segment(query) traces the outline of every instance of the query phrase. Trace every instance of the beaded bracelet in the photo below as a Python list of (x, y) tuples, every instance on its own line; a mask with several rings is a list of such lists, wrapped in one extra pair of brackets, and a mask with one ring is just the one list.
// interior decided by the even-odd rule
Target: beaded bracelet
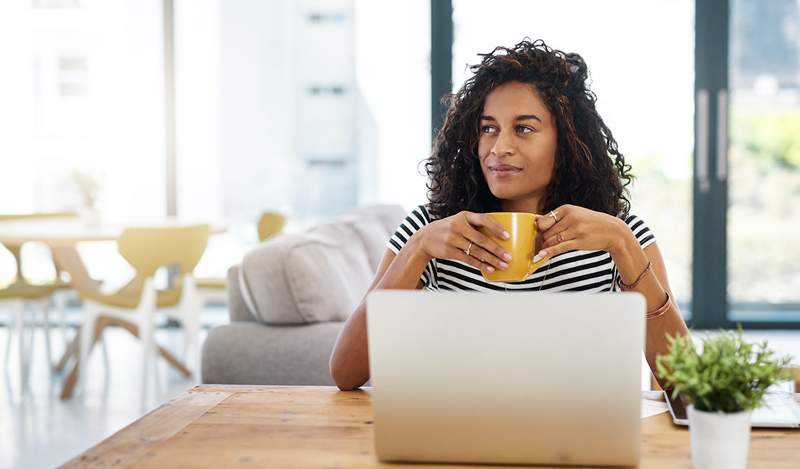
[(641, 281), (645, 277), (647, 273), (652, 271), (652, 266), (651, 261), (648, 261), (646, 268), (639, 274), (633, 283), (627, 285), (622, 279), (620, 275), (618, 282), (622, 290), (625, 291), (634, 289)]

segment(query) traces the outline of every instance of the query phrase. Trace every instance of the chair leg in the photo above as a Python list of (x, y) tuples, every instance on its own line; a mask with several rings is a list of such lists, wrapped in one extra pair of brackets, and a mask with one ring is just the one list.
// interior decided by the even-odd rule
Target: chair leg
[(38, 304), (42, 307), (43, 319), (43, 328), (45, 336), (45, 346), (47, 369), (52, 376), (54, 370), (53, 368), (52, 357), (51, 340), (50, 333), (49, 310), (49, 301), (43, 301)]
[(184, 289), (183, 294), (186, 298), (181, 303), (179, 312), (182, 325), (184, 329), (184, 362), (192, 369), (193, 368), (199, 375), (201, 356), (199, 346), (199, 339), (200, 317), (204, 303), (201, 295), (194, 282), (194, 278), (189, 273), (184, 280)]
[(152, 315), (145, 315), (139, 323), (139, 335), (142, 342), (142, 347), (141, 380), (142, 386), (141, 390), (143, 407), (146, 402), (149, 389), (149, 383), (151, 372), (150, 367), (155, 365), (155, 360), (152, 356), (152, 351), (154, 347), (154, 333), (152, 319)]
[(58, 312), (59, 316), (59, 323), (60, 331), (65, 348), (70, 344), (67, 334), (66, 309), (66, 297), (63, 291), (56, 291), (53, 297), (53, 300), (55, 308)]
[(20, 388), (20, 396), (24, 396), (26, 393), (29, 361), (27, 358), (27, 353), (25, 343), (25, 323), (24, 319), (25, 303), (21, 301), (16, 304), (14, 309), (15, 323), (15, 332), (17, 337), (19, 352)]
[(98, 339), (100, 342), (102, 354), (103, 361), (106, 374), (110, 377), (110, 361), (107, 342), (102, 334)]
[(7, 372), (9, 370), (11, 346), (12, 341), (12, 337), (16, 328), (16, 314), (11, 314), (8, 319), (7, 330), (7, 338), (5, 350), (4, 368)]
[(95, 324), (97, 317), (97, 313), (93, 307), (89, 306), (85, 306), (84, 320), (81, 328), (80, 355), (80, 359), (78, 363), (79, 371), (79, 384), (82, 390), (82, 396), (86, 396), (88, 388), (87, 377), (88, 379), (88, 363), (95, 332)]

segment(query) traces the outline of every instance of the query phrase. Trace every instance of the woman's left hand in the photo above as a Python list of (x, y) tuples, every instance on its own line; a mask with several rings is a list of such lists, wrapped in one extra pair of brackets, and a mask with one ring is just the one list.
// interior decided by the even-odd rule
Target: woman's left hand
[(554, 210), (550, 214), (536, 215), (536, 222), (542, 237), (543, 243), (534, 261), (547, 257), (551, 257), (573, 250), (599, 250), (606, 251), (612, 254), (624, 245), (625, 230), (631, 233), (623, 220), (603, 213), (572, 205), (563, 205)]

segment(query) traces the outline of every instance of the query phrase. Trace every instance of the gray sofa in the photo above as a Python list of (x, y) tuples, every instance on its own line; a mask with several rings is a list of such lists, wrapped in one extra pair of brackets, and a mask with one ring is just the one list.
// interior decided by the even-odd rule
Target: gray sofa
[(360, 302), (386, 249), (387, 240), (405, 215), (405, 210), (400, 206), (383, 205), (360, 208), (301, 233), (280, 235), (262, 244), (245, 255), (241, 263), (228, 271), (228, 287), (230, 323), (211, 329), (205, 341), (202, 354), (202, 383), (298, 385), (332, 385), (328, 365), (331, 350), (344, 321)]

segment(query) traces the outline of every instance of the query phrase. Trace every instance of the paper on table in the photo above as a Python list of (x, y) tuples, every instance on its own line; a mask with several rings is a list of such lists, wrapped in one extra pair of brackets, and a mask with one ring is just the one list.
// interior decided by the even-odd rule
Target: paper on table
[(641, 400), (641, 418), (645, 418), (662, 413), (668, 411), (668, 408), (666, 402), (662, 401), (651, 400), (643, 397)]

